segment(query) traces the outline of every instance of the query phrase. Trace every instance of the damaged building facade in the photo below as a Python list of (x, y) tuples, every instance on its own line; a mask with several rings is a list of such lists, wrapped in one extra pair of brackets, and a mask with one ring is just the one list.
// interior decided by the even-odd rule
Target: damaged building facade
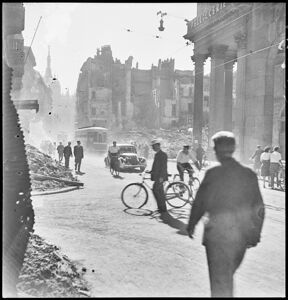
[[(157, 66), (152, 65), (150, 70), (142, 70), (138, 68), (138, 63), (136, 63), (136, 68), (132, 68), (133, 57), (131, 56), (122, 64), (119, 59), (113, 59), (112, 52), (110, 46), (104, 46), (97, 50), (97, 54), (93, 58), (89, 57), (82, 66), (81, 71), (79, 75), (76, 95), (77, 99), (76, 108), (76, 127), (79, 128), (90, 126), (100, 126), (109, 128), (130, 129), (138, 127), (155, 128), (172, 128), (178, 126), (192, 126), (193, 118), (194, 98), (194, 78), (193, 71), (187, 71), (175, 70), (174, 63), (174, 59), (168, 59), (163, 61), (159, 60)], [(209, 105), (209, 85), (206, 84), (205, 95), (203, 110), (207, 112)], [(209, 82), (209, 77), (205, 76), (206, 83)]]

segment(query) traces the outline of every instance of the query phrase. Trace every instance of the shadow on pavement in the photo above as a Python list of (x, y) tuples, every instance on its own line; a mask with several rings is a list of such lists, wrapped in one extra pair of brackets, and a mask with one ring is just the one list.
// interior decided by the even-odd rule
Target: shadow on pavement
[[(177, 234), (186, 235), (187, 235), (186, 229), (187, 225), (187, 224), (181, 221), (170, 214), (169, 215), (169, 211), (167, 211), (167, 212), (155, 214), (151, 217), (154, 218), (158, 221), (168, 225), (173, 228), (178, 229)], [(187, 220), (187, 217), (186, 218)]]
[(113, 175), (113, 178), (118, 179), (123, 179), (125, 178), (119, 175)]
[(153, 213), (152, 211), (148, 209), (136, 208), (127, 208), (123, 210), (126, 213), (131, 215), (140, 216), (148, 216), (152, 214)]
[(84, 172), (78, 171), (74, 172), (78, 175), (84, 175), (86, 173)]

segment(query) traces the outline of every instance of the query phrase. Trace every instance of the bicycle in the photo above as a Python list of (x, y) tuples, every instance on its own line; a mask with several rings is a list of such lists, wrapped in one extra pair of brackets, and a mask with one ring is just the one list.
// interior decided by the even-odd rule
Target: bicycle
[(110, 163), (110, 171), (111, 175), (115, 176), (119, 176), (119, 164), (118, 157), (116, 156), (111, 156)]
[[(147, 187), (152, 191), (152, 187), (148, 184), (147, 184), (146, 180), (151, 180), (151, 177), (145, 177), (145, 175), (150, 173), (147, 171), (138, 175), (142, 177), (142, 182), (137, 182), (131, 183), (124, 187), (121, 193), (121, 200), (124, 205), (128, 208), (135, 208), (139, 209), (143, 207), (148, 201), (148, 192)], [(189, 187), (185, 183), (176, 181), (172, 182), (165, 183), (166, 186), (164, 190), (165, 198), (166, 202), (171, 206), (175, 208), (179, 208), (185, 205), (189, 199)], [(168, 176), (172, 176), (170, 173)]]
[[(186, 182), (186, 184), (189, 188), (190, 193), (189, 202), (191, 206), (192, 204), (195, 199), (196, 194), (200, 186), (200, 182), (198, 178), (195, 176), (193, 171), (192, 178), (191, 180), (189, 176), (189, 179), (188, 184)], [(179, 174), (175, 174), (173, 178), (173, 181), (180, 181), (180, 176)], [(184, 177), (186, 172), (189, 175), (189, 174), (188, 170), (184, 170), (184, 173), (183, 175)]]

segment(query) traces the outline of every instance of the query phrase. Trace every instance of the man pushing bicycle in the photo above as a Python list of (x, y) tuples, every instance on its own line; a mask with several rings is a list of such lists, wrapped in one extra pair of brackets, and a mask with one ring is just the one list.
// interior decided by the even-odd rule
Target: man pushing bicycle
[(177, 169), (179, 173), (180, 179), (182, 181), (184, 181), (184, 171), (187, 170), (189, 175), (189, 179), (192, 180), (194, 170), (189, 162), (190, 162), (191, 159), (199, 171), (200, 169), (200, 167), (198, 163), (194, 154), (190, 151), (189, 152), (190, 146), (188, 145), (184, 145), (182, 150), (179, 151), (176, 158), (177, 165)]

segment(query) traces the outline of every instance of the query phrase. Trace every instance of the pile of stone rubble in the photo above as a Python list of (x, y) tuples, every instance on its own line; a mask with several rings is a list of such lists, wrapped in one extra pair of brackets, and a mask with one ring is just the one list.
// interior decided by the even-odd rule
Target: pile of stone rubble
[[(192, 146), (192, 133), (188, 129), (178, 130), (163, 130), (165, 129), (155, 130), (144, 129), (140, 130), (128, 131), (108, 132), (108, 143), (112, 144), (112, 141), (117, 141), (117, 143), (125, 143), (136, 142), (137, 146), (146, 143), (150, 145), (151, 140), (154, 138), (160, 138), (161, 142), (161, 146), (162, 150), (168, 154), (168, 158), (175, 159), (179, 150), (181, 150), (184, 144), (188, 144)], [(207, 149), (208, 142), (207, 137), (207, 130), (203, 130), (203, 140), (202, 145), (204, 149)], [(152, 148), (149, 154), (151, 158), (154, 154)]]
[(36, 235), (32, 235), (29, 241), (24, 260), (23, 266), (21, 270), (17, 286), (18, 296), (21, 297), (68, 297), (89, 297), (87, 283), (83, 278), (83, 271), (78, 270), (77, 268), (66, 256), (61, 254), (58, 248), (45, 242), (42, 238)]
[[(30, 172), (35, 174), (49, 176), (67, 180), (72, 181), (78, 181), (77, 177), (74, 177), (70, 170), (48, 155), (40, 151), (35, 147), (26, 143), (26, 151), (28, 162), (30, 168)], [(31, 179), (32, 186), (32, 190), (36, 190), (41, 191), (61, 188), (66, 187), (65, 183), (52, 180), (39, 181), (37, 180)]]

